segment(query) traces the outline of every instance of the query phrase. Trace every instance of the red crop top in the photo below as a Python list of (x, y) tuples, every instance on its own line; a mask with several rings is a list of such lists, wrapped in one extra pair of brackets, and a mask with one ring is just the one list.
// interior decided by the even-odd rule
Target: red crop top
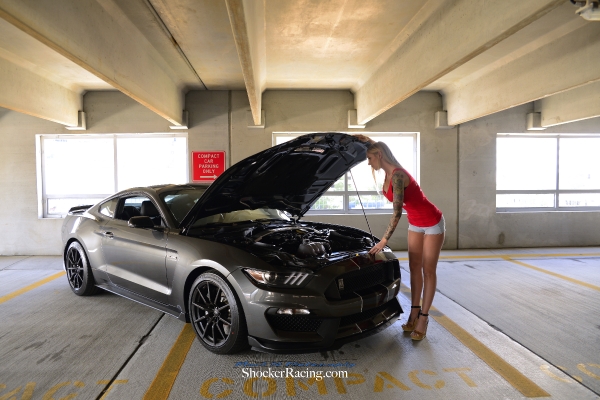
[[(428, 200), (415, 180), (406, 170), (402, 169), (409, 178), (409, 185), (405, 187), (404, 194), (404, 202), (403, 207), (407, 214), (408, 221), (411, 225), (421, 227), (429, 227), (437, 225), (440, 221), (442, 217), (442, 212), (432, 203)], [(383, 190), (384, 196), (391, 202), (393, 202), (393, 194), (392, 179), (390, 179), (388, 190)], [(399, 169), (398, 167), (394, 172)]]

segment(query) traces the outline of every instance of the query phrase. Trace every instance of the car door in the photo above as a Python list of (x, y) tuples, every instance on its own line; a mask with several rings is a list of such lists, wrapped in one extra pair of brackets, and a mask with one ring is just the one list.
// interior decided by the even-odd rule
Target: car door
[(168, 234), (162, 229), (146, 229), (129, 227), (127, 222), (131, 216), (147, 215), (155, 220), (155, 225), (161, 225), (161, 218), (153, 201), (148, 197), (140, 195), (135, 195), (122, 198), (116, 217), (105, 224), (102, 228), (102, 250), (107, 267), (107, 273), (111, 283), (167, 305), (170, 292), (167, 283), (166, 273), (167, 239)]

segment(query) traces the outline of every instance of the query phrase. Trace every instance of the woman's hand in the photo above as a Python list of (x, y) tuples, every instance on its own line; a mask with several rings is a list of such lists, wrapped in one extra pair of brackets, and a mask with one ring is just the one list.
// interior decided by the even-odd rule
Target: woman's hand
[(387, 245), (387, 241), (385, 238), (383, 239), (369, 250), (369, 254), (376, 254), (381, 251), (383, 250), (383, 248)]

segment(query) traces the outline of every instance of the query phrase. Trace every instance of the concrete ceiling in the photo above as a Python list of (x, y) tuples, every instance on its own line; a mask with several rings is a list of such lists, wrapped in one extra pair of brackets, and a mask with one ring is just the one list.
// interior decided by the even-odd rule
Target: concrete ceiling
[(260, 125), (262, 92), (269, 89), (347, 89), (355, 94), (356, 124), (364, 124), (420, 90), (439, 91), (451, 126), (534, 100), (542, 122), (545, 127), (600, 115), (600, 21), (589, 21), (576, 14), (578, 7), (567, 0), (368, 0), (0, 0), (0, 106), (71, 126), (78, 125), (78, 111), (82, 110), (82, 95), (89, 90), (118, 89), (176, 125), (183, 125), (184, 95), (190, 90), (246, 90), (255, 124)]

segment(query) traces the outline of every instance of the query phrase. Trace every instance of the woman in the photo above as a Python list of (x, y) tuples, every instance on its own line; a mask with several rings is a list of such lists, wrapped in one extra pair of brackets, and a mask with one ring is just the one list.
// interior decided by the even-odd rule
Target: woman
[[(370, 144), (367, 153), (368, 163), (374, 172), (382, 169), (385, 173), (385, 179), (383, 185), (383, 193), (387, 199), (393, 203), (393, 215), (381, 241), (370, 250), (369, 254), (376, 254), (384, 248), (391, 237), (402, 215), (402, 208), (406, 209), (409, 226), (408, 231), (408, 248), (411, 288), (411, 312), (407, 321), (402, 327), (404, 331), (411, 332), (412, 340), (422, 340), (426, 335), (429, 313), (435, 293), (437, 280), (436, 271), (438, 260), (445, 236), (445, 225), (443, 216), (440, 210), (427, 199), (415, 180), (400, 164), (395, 158), (388, 146), (382, 142), (376, 142), (363, 135), (358, 135), (359, 140)], [(421, 307), (421, 294), (423, 299)]]

